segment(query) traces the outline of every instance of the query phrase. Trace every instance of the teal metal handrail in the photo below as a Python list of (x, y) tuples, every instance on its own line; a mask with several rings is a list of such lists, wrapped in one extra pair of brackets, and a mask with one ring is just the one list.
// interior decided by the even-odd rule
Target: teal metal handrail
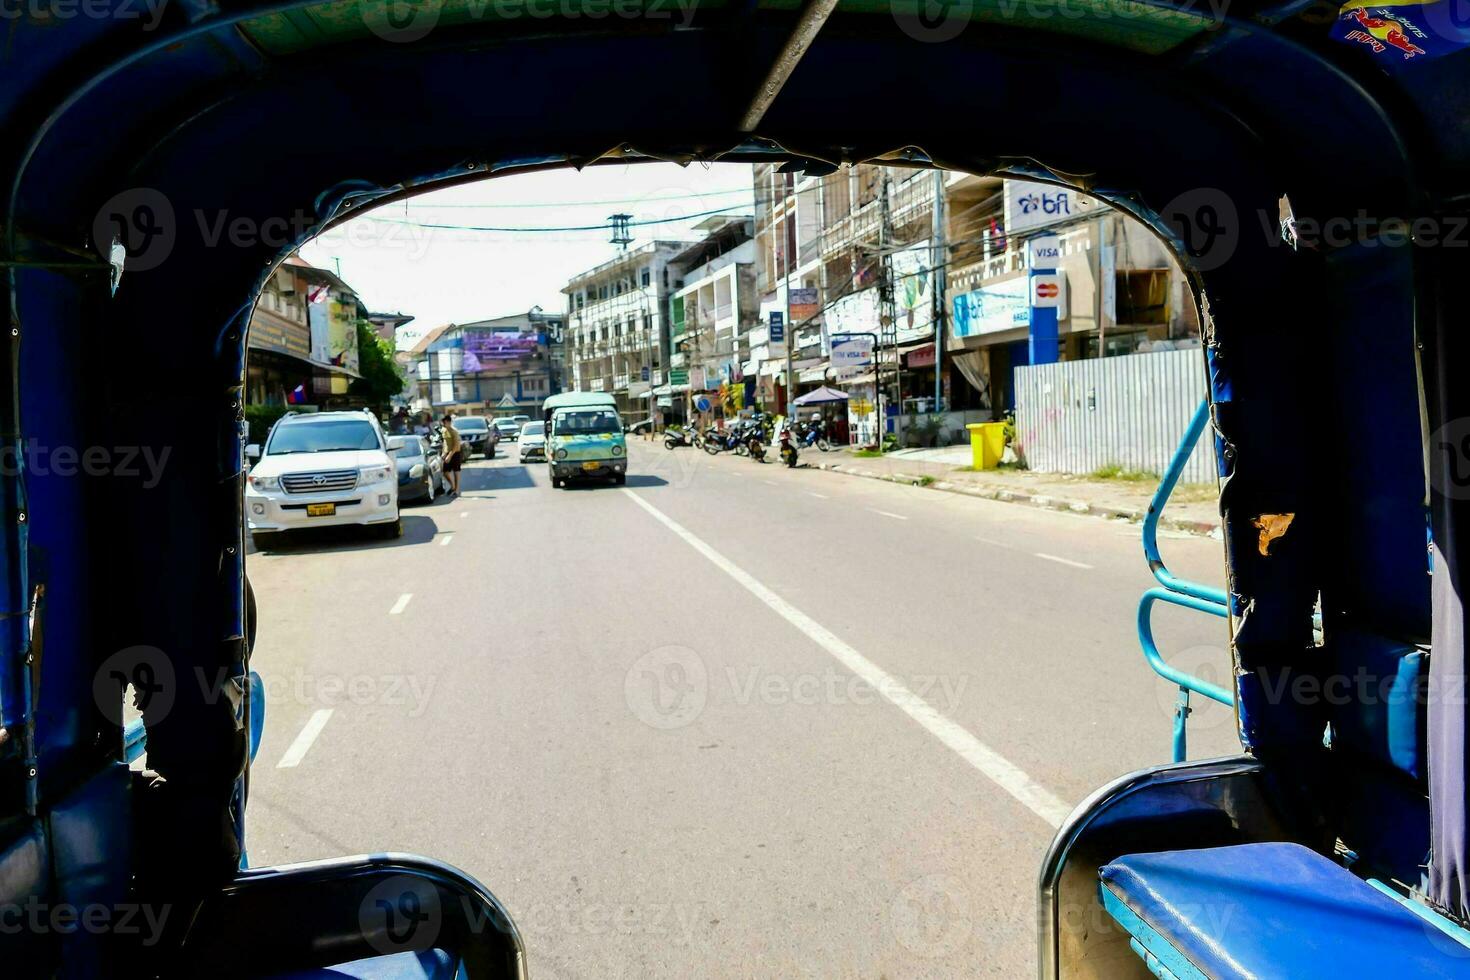
[(1209, 400), (1201, 401), (1152, 498), (1143, 522), (1142, 538), (1145, 557), (1156, 580), (1169, 591), (1228, 606), (1228, 597), (1225, 590), (1177, 578), (1168, 569), (1160, 555), (1157, 539), (1158, 524), (1163, 510), (1172, 494), (1195, 446), (1209, 422)]
[(1156, 644), (1152, 628), (1152, 611), (1156, 602), (1161, 601), (1223, 618), (1229, 617), (1229, 600), (1226, 590), (1178, 578), (1170, 572), (1159, 553), (1157, 535), (1160, 516), (1209, 420), (1209, 402), (1206, 398), (1199, 405), (1154, 494), (1143, 523), (1142, 538), (1144, 553), (1152, 573), (1162, 587), (1146, 590), (1140, 601), (1137, 614), (1138, 637), (1147, 662), (1156, 673), (1178, 686), (1179, 692), (1174, 713), (1173, 734), (1173, 762), (1185, 762), (1187, 748), (1186, 721), (1191, 711), (1189, 701), (1192, 692), (1233, 708), (1235, 701), (1231, 691), (1174, 667), (1165, 661)]

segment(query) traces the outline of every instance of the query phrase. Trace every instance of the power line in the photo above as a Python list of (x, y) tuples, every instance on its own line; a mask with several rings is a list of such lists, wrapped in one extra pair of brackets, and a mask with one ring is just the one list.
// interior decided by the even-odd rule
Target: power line
[(720, 189), (686, 194), (653, 196), (633, 198), (587, 201), (555, 201), (524, 203), (471, 202), (460, 204), (422, 202), (411, 200), (406, 203), (415, 208), (448, 209), (526, 209), (560, 207), (627, 206), (655, 202), (686, 200), (742, 194), (753, 197), (751, 187)]
[[(515, 227), (479, 226), (443, 223), (431, 223), (364, 215), (362, 220), (432, 229), (489, 233), (550, 233), (607, 231), (611, 226), (606, 222), (594, 225), (570, 226)], [(723, 214), (740, 209), (744, 205), (735, 205), (674, 217), (627, 222), (627, 227), (636, 227), (686, 222), (698, 218)]]

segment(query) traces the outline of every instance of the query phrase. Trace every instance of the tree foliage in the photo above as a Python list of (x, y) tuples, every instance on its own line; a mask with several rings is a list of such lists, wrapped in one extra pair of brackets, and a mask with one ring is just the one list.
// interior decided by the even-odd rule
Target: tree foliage
[(357, 332), (360, 378), (353, 380), (348, 392), (365, 400), (368, 406), (381, 413), (388, 409), (392, 398), (403, 392), (405, 378), (394, 358), (395, 351), (393, 343), (377, 336), (368, 320), (360, 318), (357, 322)]

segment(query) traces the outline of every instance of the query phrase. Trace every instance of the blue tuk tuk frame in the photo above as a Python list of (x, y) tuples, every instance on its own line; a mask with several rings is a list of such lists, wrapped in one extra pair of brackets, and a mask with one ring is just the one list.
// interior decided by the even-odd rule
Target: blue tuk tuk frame
[[(1434, 219), (1446, 230), (1470, 213), (1470, 139), (1463, 130), (1470, 71), (1462, 52), (1392, 63), (1332, 38), (1307, 5), (1244, 4), (1210, 25), (1161, 0), (1140, 3), (1167, 28), (1130, 37), (1006, 22), (931, 44), (894, 11), (838, 8), (820, 34), (782, 5), (733, 4), (688, 29), (457, 23), (388, 45), (365, 26), (312, 20), (309, 2), (234, 0), (171, 5), (150, 29), (117, 17), (12, 24), (0, 65), (0, 183), (6, 188), (2, 263), (9, 316), (0, 428), (7, 450), (30, 438), (52, 445), (172, 445), (175, 461), (156, 488), (119, 481), (104, 493), (52, 473), (0, 473), (0, 883), (0, 901), (130, 895), (215, 911), (266, 893), (287, 895), (389, 869), (486, 903), (482, 888), (428, 862), (241, 871), (250, 742), (240, 419), (246, 324), (259, 286), (299, 243), (370, 206), (494, 173), (635, 159), (786, 161), (814, 170), (862, 160), (1022, 176), (1080, 187), (1145, 221), (1175, 248), (1201, 300), (1225, 531), (1227, 596), (1176, 590), (1147, 600), (1229, 607), (1234, 691), (1242, 756), (1170, 765), (1124, 777), (1084, 802), (1059, 832), (1042, 871), (1038, 952), (1042, 977), (1139, 976), (1168, 960), (1107, 912), (1098, 875), (1144, 849), (1207, 858), (1221, 847), (1290, 842), (1462, 924), (1470, 906), (1464, 763), (1470, 712), (1445, 701), (1372, 712), (1276, 697), (1277, 683), (1365, 666), (1386, 675), (1464, 680), (1462, 573), (1470, 516), (1460, 423), (1470, 416), (1470, 339), (1461, 327), (1470, 249), (1388, 247), (1379, 227), (1344, 245), (1281, 236), (1276, 217), (1289, 212), (1297, 226), (1353, 214)], [(141, 643), (167, 651), (181, 673), (225, 671), (236, 698), (211, 704), (182, 695), (167, 718), (146, 718), (149, 759), (166, 782), (143, 782), (123, 768), (121, 725), (93, 707), (91, 680), (107, 653)], [(0, 936), (5, 963), (63, 977), (107, 970), (106, 942)], [(120, 268), (96, 218), (130, 220), (139, 190), (154, 191), (175, 213), (165, 257), (129, 236)], [(335, 120), (332, 139), (313, 147), (253, 138), (275, 107), (306, 95)], [(977, 85), (1032, 78), (1048, 112), (1004, 114), (970, 129)], [(194, 215), (224, 212), (257, 226), (304, 215), (287, 240), (206, 241)], [(371, 935), (311, 957), (309, 943), (280, 943), (237, 969), (289, 969), (371, 949)], [(230, 936), (205, 930), (171, 938), (167, 954), (229, 966)], [(624, 99), (577, 111), (611, 77), (664, 95), (661, 122)], [(1201, 209), (1225, 201), (1236, 209), (1235, 241), (1197, 239)], [(510, 101), (483, 97), (488, 66), (503, 76), (540, 79)], [(1290, 531), (1263, 548), (1254, 522), (1291, 514)], [(1424, 503), (1432, 513), (1433, 575), (1424, 552)], [(122, 382), (156, 373), (170, 381), (162, 392)], [(1077, 92), (1129, 109), (1101, 114)], [(521, 969), (511, 928), (505, 970)], [(872, 114), (901, 92), (905, 111)], [(769, 86), (777, 62), (798, 66)], [(763, 110), (742, 127), (754, 92)]]

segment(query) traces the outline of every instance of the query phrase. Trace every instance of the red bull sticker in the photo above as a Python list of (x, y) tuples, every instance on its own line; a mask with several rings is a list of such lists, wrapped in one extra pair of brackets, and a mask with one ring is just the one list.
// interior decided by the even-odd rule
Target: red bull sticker
[(1470, 23), (1463, 0), (1411, 0), (1404, 2), (1370, 5), (1348, 4), (1342, 8), (1332, 31), (1333, 37), (1346, 43), (1358, 45), (1385, 66), (1392, 67), (1440, 56), (1470, 46)]

